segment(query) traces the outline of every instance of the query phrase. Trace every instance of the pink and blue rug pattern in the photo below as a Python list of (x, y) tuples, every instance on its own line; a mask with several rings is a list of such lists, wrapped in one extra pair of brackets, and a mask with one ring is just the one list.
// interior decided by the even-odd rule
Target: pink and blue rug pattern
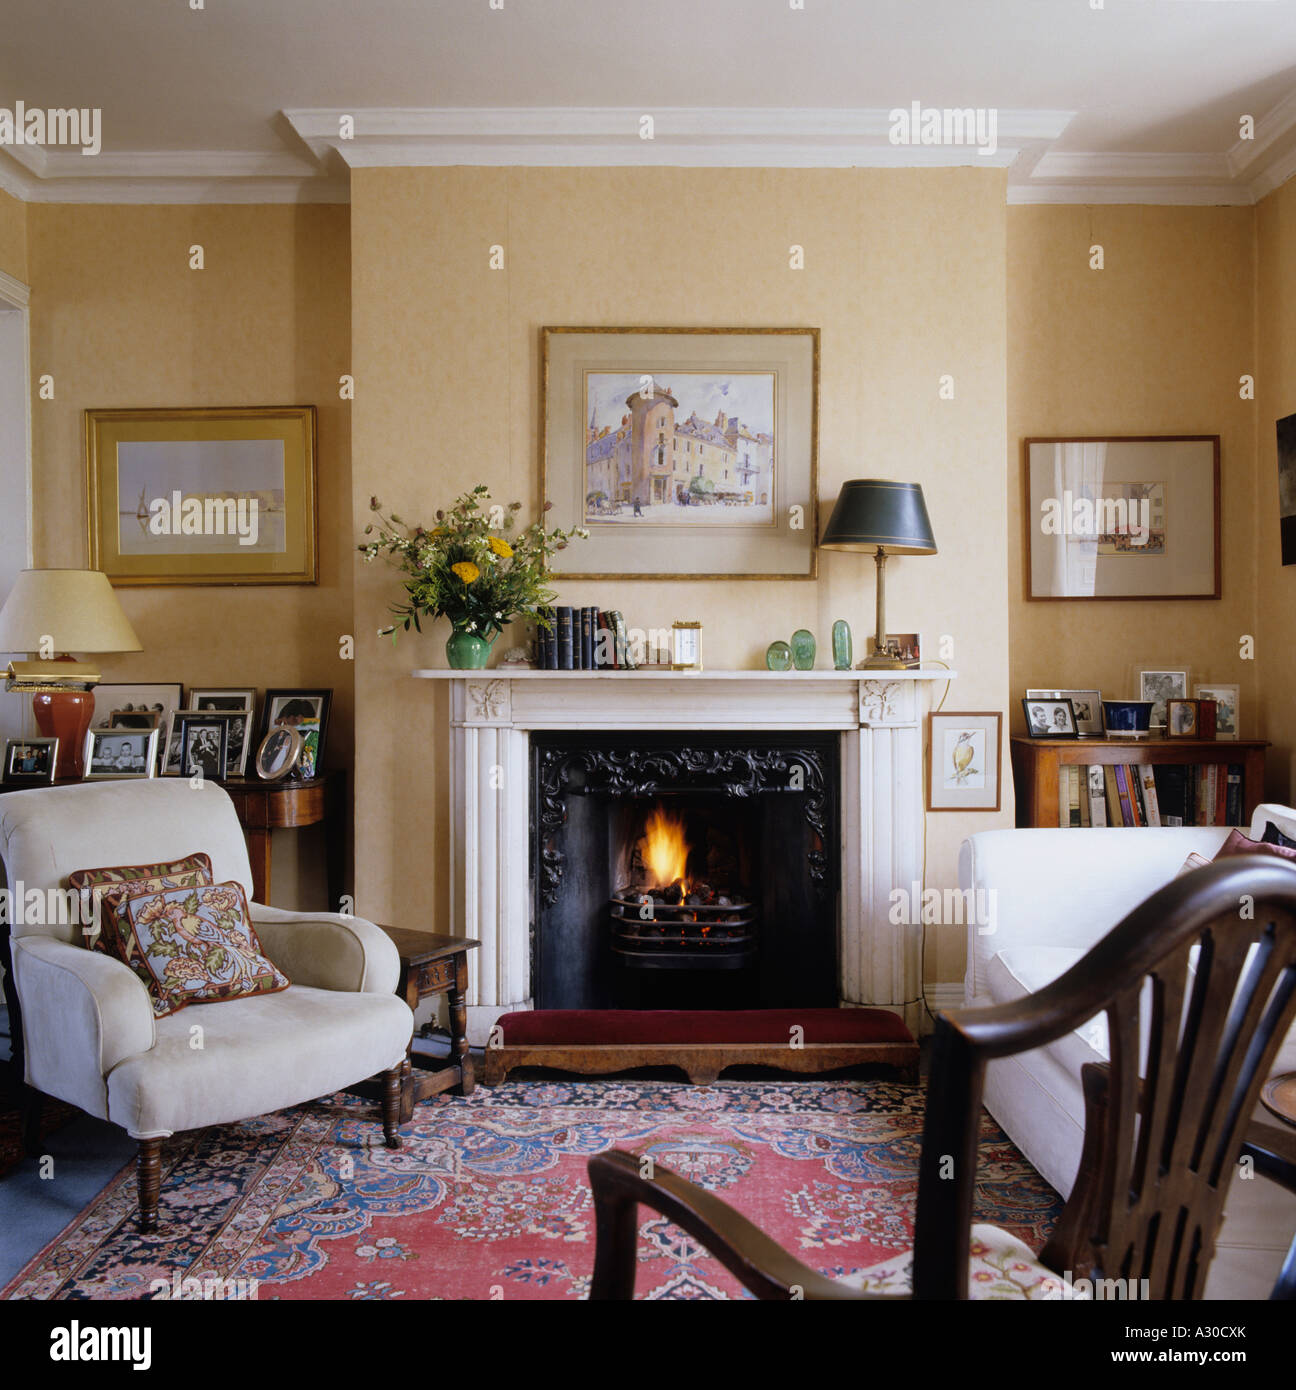
[[(589, 1156), (615, 1147), (644, 1155), (724, 1197), (806, 1263), (831, 1276), (843, 1276), (886, 1259), (910, 1246), (923, 1113), (922, 1088), (890, 1082), (724, 1082), (704, 1088), (669, 1081), (517, 1081), (464, 1098), (440, 1096), (418, 1106), (399, 1150), (384, 1149), (373, 1106), (344, 1094), (252, 1121), (178, 1136), (164, 1146), (160, 1231), (147, 1237), (137, 1233), (134, 1167), (129, 1167), (2, 1291), (6, 1299), (158, 1298), (157, 1281), (227, 1280), (263, 1299), (578, 1299), (587, 1296), (594, 1251), (594, 1219), (585, 1166)], [(983, 1125), (975, 1220), (996, 1223), (1039, 1249), (1061, 1210), (1056, 1196), (987, 1117)], [(641, 1208), (637, 1297), (655, 1299), (725, 1299), (747, 1296), (717, 1262), (670, 1223)]]

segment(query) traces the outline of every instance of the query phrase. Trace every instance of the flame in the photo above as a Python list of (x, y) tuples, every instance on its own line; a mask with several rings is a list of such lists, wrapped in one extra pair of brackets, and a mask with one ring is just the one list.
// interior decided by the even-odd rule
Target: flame
[(651, 887), (664, 888), (685, 876), (688, 853), (683, 817), (664, 810), (659, 804), (645, 821), (645, 832), (640, 842), (641, 855), (646, 870), (652, 877)]

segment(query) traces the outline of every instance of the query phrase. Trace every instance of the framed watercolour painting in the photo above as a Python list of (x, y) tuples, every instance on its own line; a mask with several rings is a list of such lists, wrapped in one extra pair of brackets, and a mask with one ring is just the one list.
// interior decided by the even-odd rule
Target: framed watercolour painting
[(1220, 447), (1218, 435), (1202, 436), (1035, 438), (1025, 440), (1027, 596), (1031, 600), (1218, 599), (1221, 595), (1220, 504)]
[(1001, 713), (938, 712), (928, 715), (929, 766), (928, 771), (927, 810), (934, 811), (1000, 810)]
[(314, 406), (145, 410), (88, 410), (85, 419), (90, 567), (104, 570), (114, 585), (313, 584), (317, 582), (316, 421)]
[(818, 329), (647, 329), (547, 327), (542, 330), (542, 493), (551, 510), (550, 525), (587, 527), (590, 539), (563, 552), (562, 578), (814, 578), (816, 574)]

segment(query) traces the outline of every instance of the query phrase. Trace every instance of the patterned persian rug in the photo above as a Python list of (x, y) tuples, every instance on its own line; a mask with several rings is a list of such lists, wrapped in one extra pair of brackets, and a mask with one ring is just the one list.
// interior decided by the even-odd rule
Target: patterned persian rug
[[(439, 1097), (419, 1105), (399, 1151), (384, 1149), (373, 1106), (343, 1095), (244, 1123), (178, 1136), (164, 1150), (160, 1233), (138, 1235), (133, 1164), (5, 1288), (6, 1299), (162, 1298), (161, 1283), (181, 1293), (180, 1279), (224, 1280), (260, 1299), (580, 1299), (586, 1295), (593, 1262), (594, 1217), (584, 1169), (588, 1156), (615, 1147), (646, 1155), (724, 1197), (810, 1266), (837, 1277), (886, 1259), (910, 1244), (924, 1101), (921, 1087), (885, 1082), (724, 1082), (708, 1087), (656, 1081), (532, 1081), (479, 1090), (471, 1098)], [(986, 1116), (975, 1219), (997, 1224), (1039, 1249), (1061, 1210), (1055, 1195)], [(747, 1296), (719, 1264), (668, 1222), (641, 1208), (637, 1297), (656, 1299), (723, 1299)]]

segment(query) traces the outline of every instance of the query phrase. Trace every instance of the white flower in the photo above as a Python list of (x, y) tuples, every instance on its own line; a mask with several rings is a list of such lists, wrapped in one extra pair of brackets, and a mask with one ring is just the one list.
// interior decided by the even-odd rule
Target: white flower
[(498, 611), (494, 615), (497, 620), (502, 620), (504, 616), (502, 612)]

